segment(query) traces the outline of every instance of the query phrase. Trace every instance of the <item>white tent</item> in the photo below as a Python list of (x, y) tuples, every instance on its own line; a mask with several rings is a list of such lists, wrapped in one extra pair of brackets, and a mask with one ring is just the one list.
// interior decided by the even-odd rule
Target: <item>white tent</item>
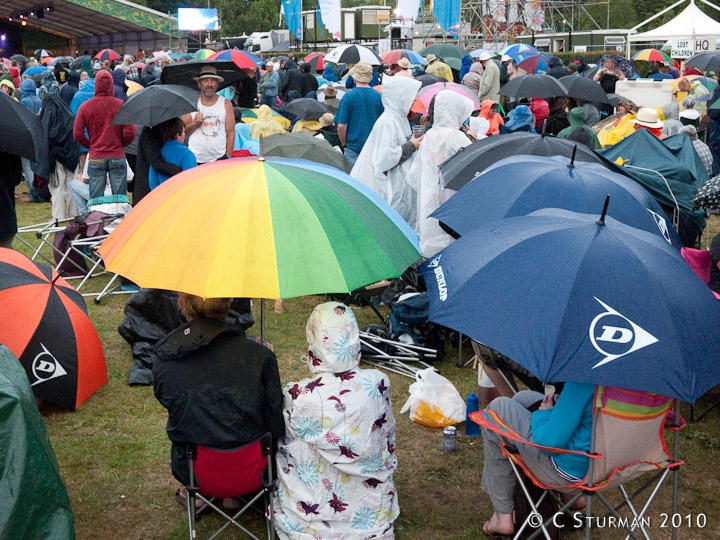
[[(641, 42), (660, 41), (683, 39), (689, 39), (694, 41), (696, 37), (720, 39), (720, 23), (706, 14), (697, 7), (694, 0), (690, 0), (689, 5), (679, 14), (669, 22), (657, 28), (641, 33), (633, 33), (638, 29), (675, 7), (688, 0), (681, 0), (631, 29), (628, 36), (627, 51), (629, 56), (631, 43)], [(701, 0), (706, 4), (720, 11), (718, 7), (706, 1)], [(716, 42), (712, 41), (712, 51)]]

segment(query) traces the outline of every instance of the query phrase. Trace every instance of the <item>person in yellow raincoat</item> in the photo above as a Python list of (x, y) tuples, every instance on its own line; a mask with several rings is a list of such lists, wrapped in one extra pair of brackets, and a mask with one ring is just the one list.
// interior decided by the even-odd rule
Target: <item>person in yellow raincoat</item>
[(272, 109), (266, 105), (262, 105), (255, 110), (257, 116), (257, 120), (251, 124), (251, 137), (259, 140), (260, 135), (266, 137), (276, 133), (286, 133), (286, 131), (281, 124), (273, 120)]
[(605, 126), (597, 133), (598, 140), (603, 148), (616, 144), (633, 133), (635, 129), (633, 121), (637, 115), (638, 108), (630, 99), (624, 99), (618, 105), (618, 118)]

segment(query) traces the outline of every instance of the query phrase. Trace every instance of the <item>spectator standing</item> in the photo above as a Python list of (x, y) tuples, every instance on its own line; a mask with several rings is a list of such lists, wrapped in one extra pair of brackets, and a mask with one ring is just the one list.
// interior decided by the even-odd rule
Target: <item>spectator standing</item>
[(90, 198), (96, 198), (103, 195), (107, 175), (113, 194), (127, 195), (127, 163), (125, 158), (124, 147), (131, 143), (136, 133), (136, 125), (112, 125), (111, 122), (124, 102), (114, 96), (114, 88), (112, 76), (108, 71), (100, 70), (95, 79), (94, 97), (80, 105), (75, 119), (73, 132), (75, 140), (81, 145), (89, 149), (88, 156), (90, 162), (88, 167), (90, 191)]
[(696, 152), (701, 159), (709, 177), (712, 175), (713, 156), (708, 146), (703, 141), (699, 140), (695, 126), (691, 125), (687, 125), (682, 127), (678, 132), (688, 135)]
[(0, 151), (0, 247), (5, 248), (12, 249), (13, 238), (17, 232), (17, 219), (15, 207), (15, 186), (22, 181), (22, 165), (20, 157), (8, 154)]
[(453, 77), (451, 68), (434, 54), (428, 54), (426, 57), (427, 65), (425, 72), (432, 75), (443, 78), (449, 82), (453, 82)]
[(198, 112), (188, 114), (183, 117), (186, 127), (186, 134), (189, 135), (188, 146), (196, 157), (199, 164), (215, 161), (228, 158), (232, 155), (235, 137), (234, 122), (234, 115), (232, 103), (216, 93), (220, 83), (224, 81), (223, 77), (218, 75), (216, 66), (207, 65), (202, 67), (196, 79), (200, 92), (200, 97), (198, 103)]
[(491, 55), (487, 51), (480, 54), (479, 60), (483, 66), (484, 70), (480, 80), (478, 98), (481, 103), (487, 99), (497, 102), (501, 99), (499, 94), (500, 88), (500, 69), (494, 61)]
[(266, 70), (260, 78), (260, 83), (258, 87), (258, 96), (260, 105), (266, 105), (272, 108), (275, 108), (279, 89), (279, 75), (275, 71), (273, 62), (269, 62), (265, 66)]
[[(20, 104), (34, 114), (39, 114), (41, 107), (41, 103), (40, 99), (37, 95), (37, 88), (35, 82), (31, 79), (23, 79), (20, 84), (20, 89), (21, 93)], [(34, 179), (34, 174), (32, 170), (32, 161), (26, 158), (21, 158), (23, 173), (23, 177), (27, 187), (28, 197), (23, 199), (23, 202), (39, 202), (39, 199), (36, 199), (35, 191), (33, 183)]]
[(345, 146), (345, 156), (350, 166), (354, 165), (376, 121), (384, 110), (380, 93), (372, 89), (369, 84), (372, 78), (372, 66), (368, 63), (360, 60), (350, 71), (350, 75), (354, 78), (356, 85), (354, 89), (346, 93), (342, 100), (336, 114), (335, 119), (341, 143)]
[(317, 99), (316, 93), (319, 87), (317, 78), (315, 76), (312, 72), (312, 65), (309, 63), (304, 63), (301, 67), (301, 90), (300, 92), (302, 97), (307, 98)]

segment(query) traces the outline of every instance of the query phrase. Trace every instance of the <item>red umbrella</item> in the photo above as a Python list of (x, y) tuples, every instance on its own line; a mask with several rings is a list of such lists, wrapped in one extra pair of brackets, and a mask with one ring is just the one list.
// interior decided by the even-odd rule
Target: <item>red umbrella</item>
[(34, 262), (18, 252), (0, 247), (0, 341), (18, 358), (25, 369), (36, 397), (75, 411), (87, 398), (108, 381), (106, 365), (99, 337), (87, 314), (87, 309), (83, 297), (63, 279), (48, 265)]
[(252, 58), (243, 52), (237, 49), (228, 49), (216, 53), (207, 58), (208, 61), (216, 60), (231, 61), (235, 63), (240, 69), (258, 68)]
[(324, 60), (325, 53), (319, 52), (314, 52), (307, 55), (303, 58), (303, 61), (312, 65), (314, 70), (319, 72), (324, 70), (325, 65)]
[(93, 58), (94, 59), (102, 61), (106, 60), (113, 61), (119, 61), (121, 58), (119, 54), (115, 51), (111, 49), (103, 49), (96, 54)]

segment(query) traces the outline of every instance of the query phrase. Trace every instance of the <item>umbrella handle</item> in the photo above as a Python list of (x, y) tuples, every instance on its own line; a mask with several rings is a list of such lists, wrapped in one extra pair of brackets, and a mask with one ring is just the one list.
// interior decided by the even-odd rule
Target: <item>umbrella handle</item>
[(264, 338), (265, 332), (265, 308), (264, 299), (260, 299), (260, 315), (261, 319), (260, 330), (260, 334), (261, 344), (264, 344), (265, 340)]

